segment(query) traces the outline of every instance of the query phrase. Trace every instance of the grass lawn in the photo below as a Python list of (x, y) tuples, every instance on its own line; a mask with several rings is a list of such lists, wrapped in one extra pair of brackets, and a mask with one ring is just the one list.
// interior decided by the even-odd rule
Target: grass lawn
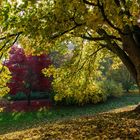
[(74, 106), (58, 106), (48, 110), (49, 109), (44, 109), (42, 108), (41, 110), (34, 112), (15, 112), (11, 113), (1, 112), (0, 115), (0, 134), (3, 134), (16, 131), (22, 130), (26, 129), (40, 126), (41, 124), (45, 124), (49, 122), (53, 122), (59, 120), (74, 118), (78, 118), (80, 116), (88, 116), (97, 114), (97, 113), (109, 111), (113, 109), (138, 104), (140, 101), (140, 95), (136, 94), (127, 94), (123, 96), (118, 98), (111, 98), (106, 101), (107, 102), (97, 104), (95, 105), (87, 105), (82, 107)]

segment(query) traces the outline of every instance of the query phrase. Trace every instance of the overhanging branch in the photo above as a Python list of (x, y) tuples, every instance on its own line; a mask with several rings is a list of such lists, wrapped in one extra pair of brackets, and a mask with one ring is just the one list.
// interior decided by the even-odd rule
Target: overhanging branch
[(101, 30), (98, 32), (100, 35), (105, 37), (105, 40), (107, 44), (104, 45), (107, 49), (111, 51), (119, 57), (127, 68), (132, 75), (133, 77), (136, 81), (137, 83), (137, 72), (135, 67), (133, 63), (126, 53), (122, 50), (116, 42), (111, 40), (109, 37), (109, 36), (106, 32), (106, 31), (102, 29), (103, 30)]
[(24, 33), (22, 31), (14, 34), (11, 34), (7, 36), (1, 37), (0, 40), (3, 40), (8, 38), (9, 36), (10, 38), (21, 34)]
[(87, 0), (83, 0), (84, 3), (89, 5), (92, 6), (98, 6), (99, 9), (104, 19), (108, 24), (109, 25), (114, 29), (116, 30), (121, 34), (126, 34), (124, 33), (123, 33), (121, 29), (115, 26), (108, 18), (105, 12), (103, 3), (100, 2), (100, 0), (97, 1), (97, 4), (92, 2), (90, 2)]
[[(105, 46), (103, 46), (99, 48), (88, 56), (89, 58), (94, 55), (96, 54), (101, 50), (105, 48)], [(89, 59), (85, 59), (83, 62), (83, 64), (77, 69), (76, 73), (80, 71), (84, 66)]]
[[(14, 45), (21, 33), (16, 33), (18, 34), (14, 34), (13, 36), (17, 36), (16, 37), (12, 43), (12, 45)], [(0, 49), (1, 52), (6, 46), (7, 44), (8, 43), (10, 42), (10, 40), (7, 40), (4, 44)], [(6, 38), (5, 37), (5, 39), (6, 39)]]
[[(21, 33), (17, 33), (16, 36), (16, 37), (12, 43), (13, 44), (11, 44), (7, 47), (5, 51), (6, 51), (13, 45), (14, 45)], [(6, 47), (7, 43), (11, 42), (9, 41), (11, 40), (7, 40), (4, 44), (0, 49), (0, 52)], [(4, 69), (4, 65), (5, 65), (4, 63), (0, 71), (0, 75), (3, 71)], [(4, 54), (4, 52), (2, 52), (0, 56), (0, 58), (1, 60)], [(13, 36), (15, 36), (14, 34)], [(5, 64), (5, 61), (4, 62)]]
[(89, 55), (90, 57), (97, 53), (101, 50), (105, 48), (105, 46), (103, 46), (101, 47), (91, 54)]
[[(85, 39), (92, 41), (100, 41), (105, 40), (105, 37), (95, 37), (83, 35), (81, 36), (84, 40)], [(122, 41), (121, 38), (111, 35), (109, 35), (110, 39), (114, 39), (120, 41)]]
[(79, 24), (77, 23), (76, 25), (71, 28), (64, 31), (60, 33), (58, 33), (54, 35), (51, 37), (49, 38), (51, 39), (55, 39), (73, 30), (76, 29), (76, 28), (81, 26), (85, 24), (86, 23), (81, 24), (83, 23)]
[(89, 5), (92, 6), (98, 6), (98, 5), (92, 2), (86, 1), (88, 0), (83, 0), (84, 3)]
[(112, 28), (116, 30), (121, 34), (126, 34), (124, 33), (123, 33), (121, 29), (117, 27), (110, 21), (105, 13), (103, 2), (102, 5), (99, 1), (99, 0), (98, 1), (98, 6), (104, 19)]

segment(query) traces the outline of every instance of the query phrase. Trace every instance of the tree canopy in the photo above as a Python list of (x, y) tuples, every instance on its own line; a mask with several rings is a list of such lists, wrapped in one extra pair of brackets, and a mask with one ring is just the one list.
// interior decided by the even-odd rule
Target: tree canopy
[[(118, 56), (126, 66), (135, 79), (138, 85), (140, 85), (140, 57), (139, 32), (140, 29), (138, 24), (139, 20), (139, 16), (140, 2), (139, 0), (66, 0), (17, 0), (4, 0), (0, 2), (1, 7), (0, 12), (0, 16), (1, 18), (0, 23), (1, 33), (0, 38), (1, 42), (0, 55), (5, 55), (10, 46), (18, 40), (19, 43), (26, 48), (27, 52), (37, 53), (41, 53), (43, 51), (57, 50), (62, 52), (66, 48), (60, 46), (65, 46), (68, 42), (72, 42), (76, 44), (74, 49), (75, 53), (75, 57), (77, 50), (84, 52), (86, 57), (82, 59), (92, 58), (91, 56), (101, 50), (103, 51), (103, 56), (107, 53), (106, 49)], [(92, 61), (87, 61), (91, 64), (95, 59), (93, 57)], [(81, 65), (76, 65), (79, 67), (76, 69), (80, 69)], [(83, 41), (88, 43), (91, 45), (87, 45), (87, 43), (83, 43)], [(78, 57), (81, 53), (77, 53)], [(83, 49), (83, 44), (86, 49)], [(77, 45), (78, 41), (80, 43)]]

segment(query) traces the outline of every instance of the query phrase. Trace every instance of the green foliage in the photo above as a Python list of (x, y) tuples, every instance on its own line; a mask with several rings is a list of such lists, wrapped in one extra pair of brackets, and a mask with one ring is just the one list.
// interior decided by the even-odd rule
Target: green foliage
[(67, 89), (65, 89), (62, 93), (62, 91), (57, 93), (54, 98), (55, 98), (55, 101), (59, 103), (60, 102), (64, 102), (62, 103), (66, 102), (68, 104), (77, 104), (81, 105), (89, 103), (95, 103), (93, 104), (103, 101), (105, 101), (107, 97), (106, 93), (103, 93), (98, 84), (97, 83), (93, 83), (90, 85), (89, 83), (84, 90), (82, 87), (81, 89), (77, 87), (68, 87), (67, 85)]
[(123, 89), (127, 91), (128, 92), (135, 83), (134, 79), (133, 78), (126, 68), (122, 63), (119, 67), (120, 68), (110, 70), (107, 76), (108, 78), (112, 79), (118, 83), (122, 84)]
[(103, 81), (100, 88), (106, 93), (108, 93), (109, 96), (112, 96), (117, 97), (123, 95), (123, 89), (121, 84), (116, 82), (112, 80), (106, 80), (104, 81)]
[[(107, 80), (101, 75), (101, 71), (99, 69), (99, 63), (101, 59), (101, 51), (98, 55), (97, 53), (95, 58), (95, 55), (93, 59), (94, 61), (96, 63), (91, 63), (96, 65), (92, 66), (86, 64), (90, 62), (86, 61), (84, 64), (84, 68), (80, 69), (77, 66), (81, 67), (80, 62), (76, 63), (76, 61), (73, 62), (72, 59), (77, 60), (78, 58), (73, 56), (70, 62), (68, 61), (66, 64), (59, 68), (55, 68), (54, 66), (49, 67), (49, 69), (44, 69), (43, 72), (46, 76), (51, 76), (52, 74), (54, 78), (53, 83), (53, 88), (56, 93), (53, 99), (57, 102), (55, 103), (73, 104), (77, 104), (81, 105), (89, 103), (96, 103), (106, 101), (107, 97), (112, 96), (118, 96), (122, 95), (123, 92), (122, 85), (112, 80)], [(90, 70), (90, 68), (93, 68), (94, 66), (94, 71)], [(83, 64), (84, 59), (81, 62)], [(84, 55), (80, 56), (84, 57)]]
[[(97, 104), (95, 103), (106, 101), (107, 97), (112, 96), (117, 96), (121, 95), (123, 91), (122, 88), (121, 84), (113, 80), (111, 81), (107, 80), (106, 76), (104, 75), (103, 77), (103, 71), (102, 71), (100, 67), (105, 67), (104, 72), (106, 74), (108, 70), (107, 71), (108, 66), (101, 64), (102, 61), (105, 53), (109, 56), (113, 55), (108, 53), (107, 54), (106, 50), (96, 46), (92, 47), (96, 43), (86, 42), (78, 40), (78, 42), (75, 47), (73, 51), (71, 53), (72, 55), (70, 59), (66, 59), (65, 62), (62, 63), (61, 67), (57, 68), (55, 66), (51, 66), (47, 69), (44, 69), (43, 72), (46, 76), (53, 76), (53, 88), (56, 93), (53, 99), (57, 102), (55, 103), (75, 104), (84, 105), (82, 104), (92, 103)], [(77, 41), (76, 39), (72, 41)], [(110, 64), (109, 68), (112, 65)], [(100, 50), (100, 52), (97, 51)], [(90, 52), (92, 51), (93, 53)]]
[[(98, 83), (99, 80), (102, 80), (100, 72), (98, 69), (98, 61), (104, 57), (108, 52), (104, 49), (102, 53), (96, 57), (96, 52), (101, 49), (105, 47), (118, 55), (118, 50), (122, 51), (128, 56), (122, 48), (123, 44), (121, 37), (122, 37), (121, 31), (123, 33), (127, 24), (132, 28), (136, 24), (139, 13), (140, 6), (139, 1), (135, 0), (128, 0), (124, 3), (122, 2), (117, 5), (115, 1), (101, 0), (89, 1), (89, 3), (84, 0), (66, 0), (68, 1), (60, 0), (51, 0), (28, 1), (24, 0), (20, 1), (14, 0), (10, 1), (4, 0), (0, 3), (1, 4), (0, 15), (0, 25), (1, 33), (0, 37), (5, 39), (0, 42), (1, 46), (5, 46), (0, 53), (0, 55), (6, 52), (7, 54), (7, 49), (14, 43), (19, 36), (19, 34), (23, 34), (19, 40), (19, 43), (26, 48), (27, 53), (30, 52), (37, 54), (41, 53), (43, 51), (50, 51), (52, 46), (55, 47), (60, 47), (58, 50), (64, 53), (66, 49), (60, 46), (66, 41), (71, 41), (76, 42), (75, 49), (73, 53), (74, 57), (71, 59), (70, 64), (66, 64), (66, 67), (58, 68), (53, 75), (55, 79), (54, 82), (54, 88), (60, 96), (54, 96), (59, 100), (65, 97), (66, 94), (68, 98), (74, 97), (76, 102), (80, 104), (90, 101), (89, 97), (94, 95), (98, 97), (94, 97), (97, 101), (93, 100), (94, 103), (106, 99), (102, 94), (103, 94)], [(114, 44), (116, 44), (117, 51), (115, 49)], [(103, 35), (107, 32), (107, 36)], [(65, 93), (63, 96), (60, 94)], [(83, 38), (84, 40), (80, 39)]]
[(9, 68), (4, 67), (6, 66), (1, 65), (0, 68), (1, 72), (0, 70), (0, 97), (1, 97), (7, 94), (10, 90), (7, 86), (6, 83), (7, 85), (7, 83), (10, 79), (11, 78), (10, 73), (8, 69)]
[(109, 81), (112, 82), (112, 81), (116, 83), (116, 87), (117, 85), (121, 85), (123, 89), (124, 90), (128, 92), (134, 85), (135, 83), (135, 81), (132, 76), (127, 69), (122, 63), (118, 57), (115, 57), (111, 58), (104, 58), (100, 63), (100, 69), (102, 73), (102, 76), (106, 78), (109, 83)]
[[(90, 55), (90, 51), (96, 52), (99, 49), (95, 47), (94, 48), (89, 45), (92, 43), (84, 42), (80, 42), (80, 40), (79, 39), (79, 43), (71, 53), (72, 55), (70, 59), (66, 59), (64, 64), (63, 62), (61, 66), (62, 67), (56, 68), (54, 66), (50, 66), (49, 69), (44, 69), (43, 72), (46, 76), (53, 76), (53, 88), (56, 93), (55, 97), (54, 98), (57, 103), (62, 102), (68, 104), (77, 104), (82, 105), (88, 103), (97, 103), (103, 101), (105, 101), (107, 97), (106, 93), (102, 92), (102, 89), (100, 89), (100, 85), (98, 81), (98, 80), (101, 76), (100, 75), (100, 71), (98, 70), (99, 64), (99, 60), (103, 57), (102, 52), (98, 54), (93, 55), (92, 52)], [(82, 44), (84, 43), (85, 45)]]

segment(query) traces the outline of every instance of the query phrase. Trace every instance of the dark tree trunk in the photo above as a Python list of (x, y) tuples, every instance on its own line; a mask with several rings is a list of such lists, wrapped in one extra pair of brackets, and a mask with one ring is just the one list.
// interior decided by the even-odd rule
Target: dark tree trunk
[[(134, 78), (135, 79), (139, 89), (139, 94), (140, 92), (140, 41), (138, 45), (138, 43), (135, 39), (133, 32), (130, 30), (131, 29), (127, 27), (125, 30), (127, 30), (128, 34), (129, 35), (123, 35), (122, 37), (123, 45), (123, 49), (125, 53), (126, 53), (130, 60), (133, 64), (133, 68), (132, 69), (136, 72), (133, 72), (129, 70), (130, 68), (127, 69), (131, 72), (131, 73)], [(139, 105), (135, 108), (135, 112), (136, 111), (140, 112), (140, 104), (137, 104)]]
[(27, 98), (27, 105), (30, 106), (31, 104), (31, 95), (32, 94), (28, 93)]
[[(109, 50), (116, 54), (122, 61), (135, 80), (138, 86), (140, 92), (140, 41), (139, 44), (135, 40), (134, 35), (132, 29), (128, 26), (127, 25), (124, 29), (125, 34), (120, 34), (122, 41), (123, 48), (118, 45), (115, 41), (112, 41), (108, 35), (105, 30), (99, 30), (98, 33), (105, 38), (106, 43), (105, 47)], [(137, 106), (137, 110), (139, 109), (140, 111), (140, 104), (138, 108)]]
[(136, 112), (140, 113), (140, 103), (138, 103), (138, 104), (134, 110)]

